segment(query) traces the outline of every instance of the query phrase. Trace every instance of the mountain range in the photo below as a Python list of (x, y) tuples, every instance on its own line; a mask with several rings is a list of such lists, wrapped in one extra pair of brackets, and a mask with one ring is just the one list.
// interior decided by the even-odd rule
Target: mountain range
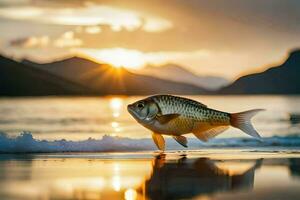
[(90, 93), (89, 89), (82, 86), (74, 82), (65, 80), (55, 75), (50, 74), (43, 70), (17, 62), (11, 59), (5, 58), (7, 57), (0, 56), (0, 96), (28, 96), (51, 95), (81, 95), (85, 94)]
[(295, 50), (290, 52), (288, 57), (286, 61), (284, 61), (281, 65), (269, 68), (265, 71), (258, 73), (251, 74), (241, 77), (234, 82), (232, 84), (221, 89), (216, 93), (221, 94), (300, 94), (300, 50)]
[(199, 76), (188, 70), (183, 67), (179, 66), (175, 64), (165, 64), (167, 65), (159, 66), (147, 66), (141, 69), (135, 71), (138, 73), (149, 75), (160, 78), (174, 81), (179, 82), (192, 84), (206, 89), (209, 90), (216, 90), (229, 84), (229, 80), (226, 79), (222, 77), (214, 76)]
[(22, 63), (29, 66), (33, 66), (38, 69), (60, 77), (66, 80), (74, 82), (87, 88), (95, 94), (104, 95), (148, 95), (158, 93), (190, 94), (203, 94), (207, 92), (205, 89), (186, 83), (180, 83), (168, 80), (161, 79), (149, 76), (136, 74), (129, 71), (123, 68), (115, 68), (106, 64), (100, 64), (84, 58), (76, 57), (66, 59), (49, 63), (41, 64), (35, 63), (28, 60), (23, 60)]
[[(203, 78), (197, 76), (179, 66), (163, 66), (161, 71), (152, 67), (148, 67), (149, 71), (142, 74), (133, 73), (123, 68), (115, 68), (106, 64), (100, 64), (84, 58), (74, 57), (49, 63), (40, 64), (27, 60), (20, 62), (14, 60), (6, 57), (0, 56), (0, 96), (31, 96), (54, 95), (149, 95), (159, 93), (182, 94), (196, 94), (194, 95), (205, 94), (300, 94), (300, 50), (294, 50), (289, 55), (286, 61), (279, 65), (268, 69), (262, 72), (242, 76), (231, 84), (215, 91), (211, 91), (197, 85), (197, 80), (202, 80), (206, 83), (199, 83), (199, 85), (211, 87), (212, 83), (210, 81), (216, 80), (220, 86), (222, 82), (225, 84), (225, 79), (214, 77)], [(174, 73), (178, 77), (176, 78), (172, 77)], [(178, 76), (180, 73), (182, 77)], [(151, 69), (153, 73), (150, 73)]]

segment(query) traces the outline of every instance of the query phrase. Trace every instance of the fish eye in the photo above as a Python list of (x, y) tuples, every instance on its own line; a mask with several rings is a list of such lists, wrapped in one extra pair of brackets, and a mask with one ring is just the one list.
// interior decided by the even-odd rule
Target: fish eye
[(141, 109), (142, 107), (143, 109), (144, 105), (143, 103), (139, 103), (138, 102), (137, 107)]

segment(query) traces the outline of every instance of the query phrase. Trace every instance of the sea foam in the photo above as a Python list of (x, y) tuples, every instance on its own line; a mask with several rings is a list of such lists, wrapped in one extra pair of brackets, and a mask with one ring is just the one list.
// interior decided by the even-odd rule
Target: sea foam
[[(0, 133), (0, 153), (45, 153), (68, 152), (119, 152), (142, 151), (157, 150), (151, 138), (138, 139), (134, 139), (122, 137), (103, 136), (101, 139), (94, 139), (90, 138), (86, 140), (78, 141), (72, 141), (63, 139), (51, 141), (52, 140), (39, 140), (34, 138), (30, 132), (22, 132), (18, 137), (10, 137), (4, 133)], [(167, 150), (191, 150), (207, 148), (219, 148), (236, 147), (240, 148), (265, 147), (285, 147), (300, 148), (300, 135), (293, 135), (282, 137), (276, 136), (265, 138), (260, 141), (253, 138), (215, 138), (206, 143), (202, 142), (195, 138), (188, 138), (188, 149), (185, 148), (176, 143), (172, 138), (166, 138)]]

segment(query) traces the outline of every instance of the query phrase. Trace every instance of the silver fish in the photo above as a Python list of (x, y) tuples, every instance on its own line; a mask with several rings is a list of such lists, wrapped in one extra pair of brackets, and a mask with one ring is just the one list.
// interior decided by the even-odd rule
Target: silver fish
[(152, 137), (157, 147), (161, 150), (165, 150), (165, 142), (162, 135), (170, 135), (180, 144), (185, 147), (187, 147), (187, 139), (183, 136), (184, 134), (193, 133), (196, 137), (202, 141), (207, 141), (228, 129), (231, 126), (239, 129), (251, 136), (257, 138), (261, 138), (251, 123), (251, 118), (258, 112), (264, 109), (256, 109), (238, 113), (228, 113), (212, 109), (201, 103), (187, 98), (169, 95), (156, 95), (145, 98), (127, 106), (128, 111), (134, 118), (137, 122), (153, 132)]

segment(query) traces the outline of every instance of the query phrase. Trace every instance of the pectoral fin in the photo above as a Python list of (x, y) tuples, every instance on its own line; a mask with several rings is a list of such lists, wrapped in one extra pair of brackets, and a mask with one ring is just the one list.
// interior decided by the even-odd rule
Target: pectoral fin
[(163, 115), (157, 116), (157, 119), (160, 124), (165, 124), (174, 119), (180, 116), (180, 114), (166, 114), (168, 115)]
[(159, 149), (162, 151), (166, 150), (165, 149), (165, 141), (162, 135), (161, 134), (153, 133), (152, 132), (152, 137), (154, 142), (158, 148)]
[(178, 143), (187, 148), (187, 141), (186, 137), (182, 136), (173, 136), (173, 137)]
[(215, 137), (229, 128), (229, 126), (200, 126), (200, 127), (193, 130), (193, 134), (199, 139), (205, 142), (214, 137)]

